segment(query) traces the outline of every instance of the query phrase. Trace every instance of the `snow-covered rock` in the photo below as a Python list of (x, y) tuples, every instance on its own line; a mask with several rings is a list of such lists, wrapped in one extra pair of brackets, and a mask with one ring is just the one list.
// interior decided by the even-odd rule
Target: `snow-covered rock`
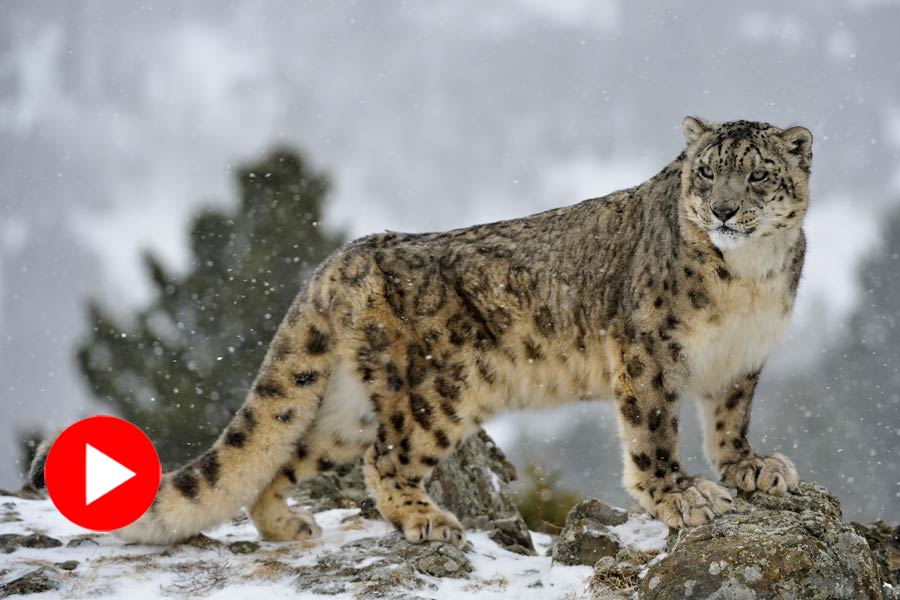
[(315, 515), (323, 530), (322, 539), (305, 543), (261, 541), (252, 525), (244, 517), (182, 544), (169, 547), (127, 545), (107, 534), (88, 532), (68, 522), (48, 500), (30, 500), (13, 497), (0, 497), (3, 513), (0, 536), (31, 536), (42, 543), (11, 544), (9, 554), (0, 554), (0, 597), (22, 593), (34, 593), (30, 598), (124, 598), (128, 599), (198, 597), (223, 600), (267, 597), (278, 598), (346, 600), (364, 598), (407, 599), (418, 598), (452, 599), (470, 597), (499, 599), (533, 597), (574, 600), (592, 598), (587, 584), (592, 574), (591, 567), (556, 565), (546, 553), (552, 541), (546, 534), (532, 534), (540, 556), (528, 556), (504, 550), (483, 531), (467, 531), (469, 544), (463, 551), (442, 543), (417, 545), (409, 544), (384, 521), (362, 518), (359, 509), (330, 509)]
[(652, 564), (641, 580), (639, 598), (649, 600), (677, 598), (791, 599), (800, 598), (815, 600), (883, 600), (883, 585), (878, 564), (866, 539), (842, 519), (838, 500), (822, 487), (812, 483), (802, 482), (798, 493), (777, 497), (761, 493), (741, 494), (735, 500), (735, 511), (703, 526), (683, 529), (671, 537), (667, 554)]
[(183, 543), (169, 547), (127, 545), (107, 534), (91, 533), (66, 521), (49, 501), (34, 494), (0, 496), (0, 598), (17, 594), (34, 594), (34, 598), (122, 598), (197, 597), (221, 599), (271, 597), (352, 599), (363, 598), (405, 599), (418, 598), (515, 598), (536, 596), (572, 600), (592, 597), (588, 585), (591, 567), (555, 565), (547, 552), (553, 540), (547, 535), (528, 532), (507, 488), (516, 472), (490, 438), (480, 431), (437, 469), (427, 488), (432, 497), (457, 515), (467, 529), (468, 544), (464, 550), (440, 543), (411, 545), (380, 517), (366, 494), (358, 465), (324, 474), (301, 484), (294, 501), (313, 511), (324, 533), (320, 539), (303, 542), (265, 542), (244, 516)]

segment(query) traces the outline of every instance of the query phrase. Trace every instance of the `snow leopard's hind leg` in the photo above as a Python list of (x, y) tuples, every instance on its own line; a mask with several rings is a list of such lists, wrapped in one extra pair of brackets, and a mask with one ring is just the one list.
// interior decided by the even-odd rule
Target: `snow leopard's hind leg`
[[(320, 530), (310, 513), (287, 505), (287, 497), (291, 487), (308, 478), (356, 460), (375, 441), (378, 421), (373, 403), (363, 383), (346, 358), (335, 358), (332, 373), (319, 406), (316, 419), (308, 432), (296, 440), (291, 460), (285, 463), (271, 482), (255, 502), (250, 512), (251, 518), (263, 537), (272, 540), (295, 540), (318, 536)], [(344, 345), (346, 336), (338, 334), (335, 346)], [(340, 349), (336, 349), (334, 354), (341, 355)]]
[(461, 547), (465, 544), (464, 530), (456, 516), (442, 508), (428, 496), (425, 486), (436, 466), (454, 451), (474, 427), (473, 419), (465, 415), (466, 371), (462, 358), (446, 353), (447, 362), (431, 360), (424, 348), (404, 330), (401, 324), (383, 315), (366, 328), (367, 333), (357, 353), (363, 380), (369, 392), (378, 420), (376, 439), (364, 456), (364, 474), (367, 487), (382, 515), (412, 542), (445, 541)]

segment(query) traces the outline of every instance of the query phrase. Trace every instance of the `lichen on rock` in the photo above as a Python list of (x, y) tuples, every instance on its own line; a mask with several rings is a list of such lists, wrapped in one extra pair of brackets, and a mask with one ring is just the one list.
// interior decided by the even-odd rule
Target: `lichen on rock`
[(882, 521), (878, 521), (870, 524), (852, 523), (852, 525), (860, 535), (864, 536), (878, 563), (883, 588), (884, 600), (900, 600), (900, 525), (892, 526)]
[(703, 526), (682, 529), (670, 536), (668, 554), (650, 566), (640, 585), (639, 597), (648, 600), (660, 600), (673, 598), (766, 599), (854, 600), (861, 599), (881, 600), (882, 596), (878, 564), (865, 539), (849, 524), (842, 522), (839, 501), (819, 485), (803, 482), (798, 493), (780, 497), (759, 493), (738, 496), (735, 511)]
[(60, 586), (59, 578), (55, 577), (51, 570), (46, 568), (38, 568), (27, 573), (7, 583), (0, 586), (0, 598), (4, 598), (12, 596), (35, 594), (57, 590)]
[(608, 527), (624, 523), (627, 519), (627, 513), (619, 509), (612, 508), (595, 499), (591, 499), (578, 504), (568, 514), (565, 525), (552, 549), (552, 555), (555, 561), (568, 565), (594, 565), (599, 560), (606, 557), (615, 557), (624, 546), (617, 535), (610, 531)]
[(358, 598), (406, 598), (410, 590), (421, 589), (430, 585), (426, 576), (436, 577), (465, 578), (473, 571), (473, 567), (465, 551), (448, 544), (437, 542), (414, 544), (407, 542), (399, 532), (385, 536), (365, 538), (342, 546), (339, 552), (328, 553), (320, 557), (314, 565), (296, 568), (294, 585), (298, 590), (325, 595), (349, 593)]
[(59, 540), (39, 533), (34, 533), (28, 535), (6, 534), (0, 535), (0, 551), (9, 554), (19, 547), (26, 548), (54, 548), (63, 545)]

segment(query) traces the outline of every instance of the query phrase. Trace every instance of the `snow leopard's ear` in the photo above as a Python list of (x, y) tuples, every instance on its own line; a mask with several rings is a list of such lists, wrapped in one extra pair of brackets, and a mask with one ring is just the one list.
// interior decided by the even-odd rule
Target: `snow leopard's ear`
[(683, 132), (687, 146), (692, 146), (705, 133), (711, 129), (710, 124), (706, 121), (698, 117), (690, 116), (686, 116), (682, 122), (682, 126)]
[(785, 144), (787, 152), (787, 159), (794, 164), (807, 173), (810, 171), (812, 156), (812, 135), (810, 131), (804, 127), (800, 126), (795, 126), (785, 130), (781, 133), (781, 137)]

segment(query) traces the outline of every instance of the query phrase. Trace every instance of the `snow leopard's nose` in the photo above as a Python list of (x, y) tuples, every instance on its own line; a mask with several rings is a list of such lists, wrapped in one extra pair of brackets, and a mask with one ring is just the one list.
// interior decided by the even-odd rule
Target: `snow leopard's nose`
[(711, 209), (714, 215), (724, 223), (725, 223), (738, 212), (738, 207), (734, 206), (729, 203), (712, 204)]

